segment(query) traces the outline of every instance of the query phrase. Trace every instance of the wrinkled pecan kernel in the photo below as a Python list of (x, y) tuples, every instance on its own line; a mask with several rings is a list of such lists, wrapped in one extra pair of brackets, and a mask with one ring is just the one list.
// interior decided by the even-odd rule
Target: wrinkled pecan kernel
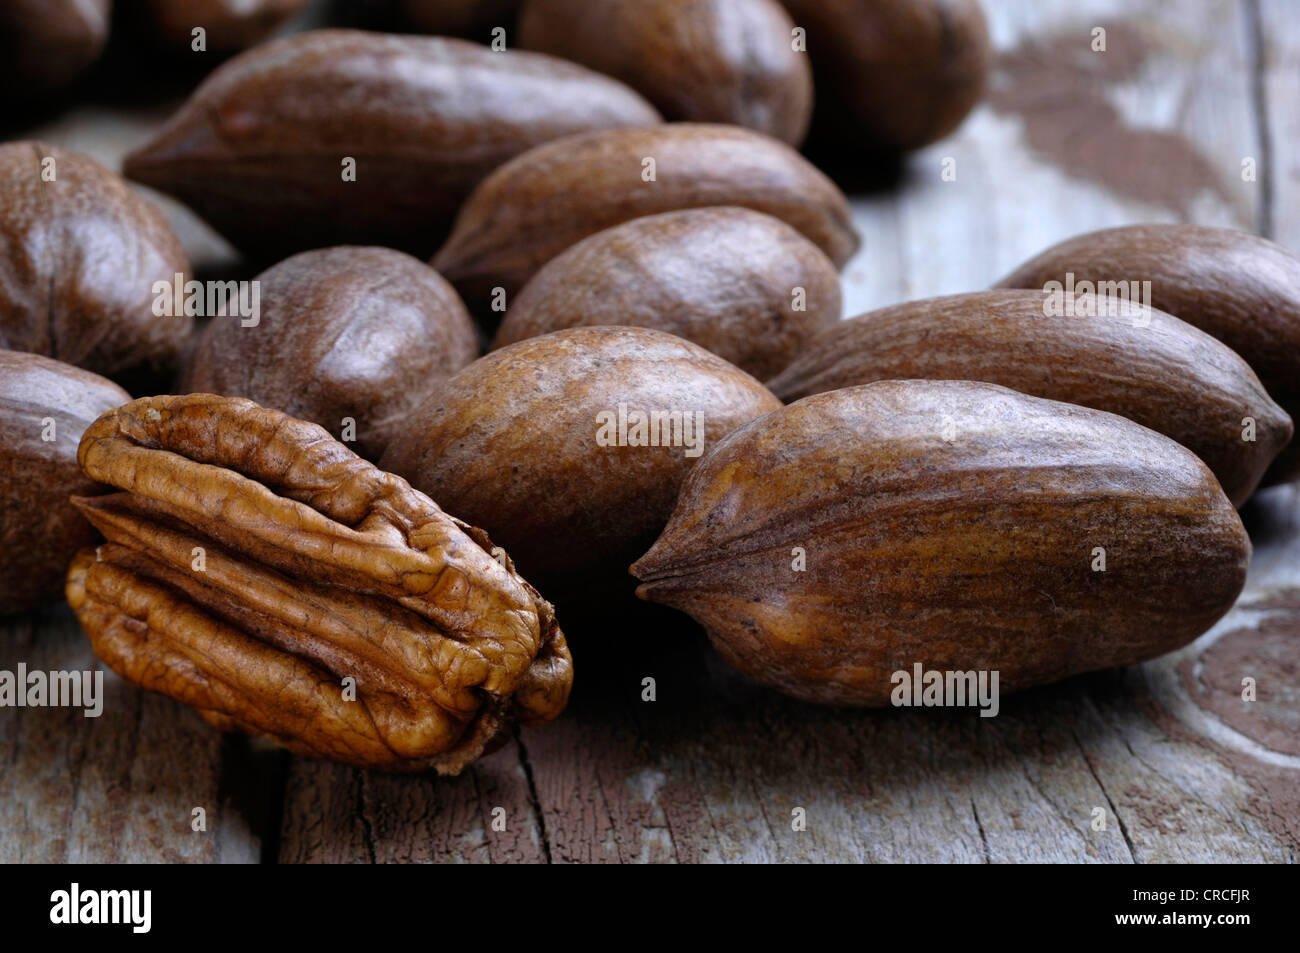
[[(481, 532), (453, 518), (403, 480), (363, 461), (321, 428), (243, 399), (196, 395), (141, 398), (102, 416), (85, 431), (78, 459), (87, 476), (125, 491), (73, 500), (108, 541), (79, 553), (68, 574), (67, 596), (101, 659), (127, 680), (190, 704), (217, 728), (270, 736), (294, 752), (366, 767), (454, 774), (500, 741), (514, 717), (529, 724), (553, 719), (565, 707), (572, 679), (571, 659), (549, 603), (515, 572), (512, 562)], [(355, 678), (355, 701), (346, 698), (344, 678)]]

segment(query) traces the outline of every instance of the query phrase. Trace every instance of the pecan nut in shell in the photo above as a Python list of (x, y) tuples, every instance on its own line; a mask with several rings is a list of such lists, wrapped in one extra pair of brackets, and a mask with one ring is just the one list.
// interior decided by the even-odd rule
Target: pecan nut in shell
[[(264, 261), (331, 244), (373, 244), (413, 250), (425, 257), (441, 241), (463, 199), (495, 167), (541, 143), (595, 129), (659, 124), (661, 116), (638, 94), (612, 78), (547, 55), (513, 50), (495, 52), (477, 44), (441, 37), (398, 36), (346, 29), (321, 29), (258, 44), (213, 71), (152, 140), (123, 159), (126, 176), (185, 201), (245, 254)], [(343, 176), (343, 161), (355, 159), (355, 175)]]
[(1251, 546), (1240, 519), (1207, 466), (1175, 441), (1114, 414), (1028, 396), (995, 385), (966, 381), (881, 381), (810, 396), (733, 431), (687, 475), (672, 519), (650, 551), (631, 567), (642, 597), (692, 614), (729, 664), (762, 683), (804, 699), (827, 704), (889, 705), (896, 673), (914, 670), (998, 672), (1003, 693), (1079, 673), (1140, 662), (1188, 644), (1228, 612), (1244, 584)]
[[(1025, 262), (998, 284), (1003, 288), (1045, 288), (1049, 281), (1076, 288), (1090, 281), (1100, 294), (1108, 286), (1145, 288), (1151, 306), (1179, 318), (1225, 343), (1248, 363), (1273, 399), (1295, 420), (1300, 412), (1300, 255), (1253, 234), (1234, 229), (1184, 224), (1139, 224), (1097, 231), (1067, 239)], [(1300, 443), (1291, 442), (1264, 473), (1262, 487), (1300, 479)]]
[(1220, 341), (1171, 315), (1133, 300), (1120, 309), (1095, 295), (1074, 295), (1069, 312), (1047, 316), (1049, 296), (1040, 290), (999, 290), (953, 295), (904, 303), (839, 322), (810, 342), (793, 363), (767, 385), (784, 401), (878, 380), (977, 380), (1001, 385), (1032, 395), (1118, 414), (1178, 441), (1208, 464), (1234, 505), (1244, 505), (1270, 464), (1292, 438), (1293, 424), (1288, 414), (1271, 399), (1247, 362)]
[(781, 219), (817, 245), (839, 268), (857, 251), (860, 240), (852, 221), (847, 198), (831, 180), (788, 145), (748, 129), (718, 124), (673, 123), (647, 128), (602, 129), (546, 143), (515, 157), (484, 178), (461, 206), (449, 238), (431, 261), (435, 269), (454, 284), (472, 311), (485, 312), (500, 286), (511, 299), (543, 265), (586, 237), (643, 216), (710, 206), (741, 206)]
[(130, 400), (130, 395), (116, 384), (89, 372), (37, 354), (0, 349), (0, 616), (25, 611), (58, 597), (70, 558), (97, 536), (69, 501), (70, 495), (91, 495), (104, 489), (84, 476), (77, 462), (77, 449), (84, 430), (105, 411)]

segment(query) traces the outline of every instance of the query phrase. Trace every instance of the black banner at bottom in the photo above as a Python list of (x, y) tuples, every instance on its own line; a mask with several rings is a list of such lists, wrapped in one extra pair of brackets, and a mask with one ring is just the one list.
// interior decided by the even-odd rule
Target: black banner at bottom
[(661, 931), (666, 942), (717, 936), (728, 942), (783, 926), (809, 931), (813, 942), (830, 930), (860, 933), (864, 944), (892, 934), (926, 941), (991, 937), (1025, 929), (1021, 937), (1081, 940), (1129, 935), (1185, 941), (1193, 934), (1230, 944), (1263, 927), (1270, 935), (1294, 922), (1294, 868), (1283, 866), (1052, 867), (1048, 866), (837, 868), (790, 866), (777, 870), (700, 869), (631, 873), (549, 870), (489, 871), (457, 867), (123, 867), (71, 866), (9, 867), (0, 913), (5, 939), (110, 940), (127, 944), (155, 939), (213, 942), (382, 942), (408, 930), (441, 945), (461, 933), (506, 937), (554, 943), (598, 928), (603, 942), (646, 941)]

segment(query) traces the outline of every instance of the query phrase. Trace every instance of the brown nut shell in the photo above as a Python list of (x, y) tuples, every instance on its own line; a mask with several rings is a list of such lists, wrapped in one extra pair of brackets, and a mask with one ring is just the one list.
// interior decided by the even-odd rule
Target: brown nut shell
[(838, 323), (842, 303), (839, 276), (834, 264), (803, 235), (776, 218), (741, 207), (691, 209), (638, 218), (585, 238), (543, 266), (509, 306), (493, 344), (494, 349), (552, 331), (578, 326), (627, 325), (659, 329), (690, 340), (762, 380), (787, 366), (815, 335)]
[[(571, 137), (536, 148), (499, 168), (476, 189), (461, 209), (451, 236), (433, 259), (433, 266), (456, 286), (472, 309), (482, 308), (499, 285), (510, 299), (542, 265), (587, 236), (638, 217), (687, 208), (724, 205), (745, 207), (780, 218), (811, 240), (840, 268), (859, 246), (844, 194), (827, 178), (787, 145), (753, 131), (731, 126), (679, 123), (644, 129), (609, 130)], [(647, 159), (654, 159), (654, 181), (646, 181)]]
[[(781, 405), (753, 378), (695, 344), (665, 333), (634, 327), (574, 328), (526, 340), (481, 358), (438, 388), (390, 444), (380, 464), (446, 504), (447, 511), (467, 520), (483, 519), (488, 532), (516, 558), (522, 571), (560, 597), (612, 585), (630, 588), (625, 567), (658, 535), (672, 510), (681, 481), (702, 453), (737, 427)], [(657, 445), (637, 445), (632, 413), (681, 413), (680, 435), (671, 433)], [(624, 404), (629, 425), (623, 438), (618, 423), (619, 407)], [(699, 423), (702, 414), (703, 442), (684, 422)]]
[(356, 451), (371, 460), (379, 456), (391, 433), (440, 381), (478, 357), (477, 331), (453, 287), (423, 262), (390, 248), (340, 246), (300, 253), (259, 274), (260, 321), (246, 328), (239, 317), (219, 317), (210, 322), (200, 339), (185, 382), (187, 391), (245, 397), (298, 418), (315, 422), (338, 436), (347, 417), (355, 422)]
[(172, 286), (176, 274), (190, 270), (183, 250), (163, 215), (114, 173), (86, 155), (39, 142), (25, 141), (0, 144), (0, 347), (42, 354), (110, 377), (146, 365), (160, 370), (173, 366), (194, 325), (190, 316), (155, 315), (155, 281)]
[(815, 77), (818, 103), (815, 125), (831, 139), (872, 151), (915, 150), (953, 132), (981, 98), (993, 56), (987, 26), (978, 0), (782, 0), (797, 26), (804, 28)]
[[(1233, 229), (1180, 224), (1146, 224), (1109, 229), (1077, 236), (1050, 248), (1019, 267), (999, 283), (1000, 287), (1042, 288), (1050, 281), (1065, 283), (1070, 273), (1074, 283), (1150, 281), (1150, 304), (1203, 330), (1237, 352), (1253, 369), (1272, 398), (1294, 419), (1300, 416), (1300, 256), (1255, 235)], [(1278, 457), (1265, 476), (1263, 486), (1300, 478), (1300, 444), (1293, 442)]]
[[(499, 52), (461, 40), (330, 29), (312, 31), (262, 44), (232, 59), (210, 75), (152, 141), (125, 158), (127, 176), (176, 196), (200, 213), (240, 249), (262, 259), (331, 244), (379, 244), (408, 249), (426, 257), (440, 241), (465, 195), (496, 166), (540, 143), (590, 129), (659, 123), (658, 113), (635, 92), (608, 76), (541, 54), (513, 51)], [(355, 180), (345, 175), (347, 158), (355, 159)]]
[(72, 495), (88, 496), (106, 489), (82, 474), (75, 455), (84, 430), (103, 413), (130, 400), (130, 395), (110, 381), (89, 372), (40, 355), (0, 349), (0, 615), (24, 611), (58, 597), (68, 563), (78, 549), (94, 541), (95, 532), (68, 499)]
[(797, 147), (807, 131), (812, 109), (812, 73), (805, 53), (793, 48), (793, 22), (777, 0), (582, 0), (527, 0), (520, 13), (518, 32), (520, 46), (564, 57), (622, 80), (648, 98), (668, 120), (726, 123), (749, 127)]
[[(269, 736), (296, 753), (387, 770), (457, 772), (502, 738), (512, 720), (549, 721), (563, 709), (573, 677), (569, 654), (550, 607), (514, 570), (511, 562), (484, 534), (451, 518), (404, 481), (358, 458), (320, 428), (238, 398), (191, 395), (143, 398), (102, 417), (85, 432), (78, 455), (85, 474), (125, 491), (75, 502), (109, 542), (81, 552), (68, 574), (67, 596), (100, 658), (132, 683), (185, 702), (219, 728)], [(355, 680), (355, 698), (348, 698), (348, 677)]]
[(1246, 362), (1224, 344), (1184, 322), (1154, 308), (1082, 295), (1068, 301), (1033, 290), (995, 290), (927, 299), (881, 309), (838, 324), (811, 343), (792, 365), (768, 384), (782, 400), (888, 379), (942, 379), (986, 381), (1033, 395), (1119, 414), (1178, 441), (1207, 463), (1236, 507), (1245, 503), (1271, 462), (1292, 437), (1293, 422), (1268, 394)]
[(689, 474), (669, 527), (631, 571), (643, 582), (638, 595), (686, 611), (703, 625), (725, 660), (757, 681), (804, 699), (827, 704), (882, 705), (890, 703), (893, 673), (925, 670), (999, 672), (999, 691), (1012, 691), (1082, 672), (1146, 660), (1190, 642), (1228, 611), (1244, 583), (1251, 546), (1237, 513), (1204, 463), (1174, 441), (1113, 414), (1027, 396), (995, 385), (961, 381), (884, 381), (808, 397), (734, 432)]

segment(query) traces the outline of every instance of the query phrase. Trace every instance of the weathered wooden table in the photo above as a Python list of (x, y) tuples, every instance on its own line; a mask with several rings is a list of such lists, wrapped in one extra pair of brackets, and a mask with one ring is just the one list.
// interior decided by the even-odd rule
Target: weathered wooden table
[[(0, 709), (0, 861), (1107, 861), (1296, 861), (1300, 846), (1300, 489), (1289, 487), (1264, 492), (1243, 511), (1256, 548), (1247, 589), (1232, 614), (1186, 650), (1132, 669), (1094, 674), (1004, 699), (998, 718), (980, 719), (974, 710), (839, 711), (813, 708), (750, 685), (721, 665), (690, 622), (663, 611), (575, 631), (578, 681), (573, 703), (559, 723), (528, 730), (457, 779), (385, 776), (299, 759), (240, 738), (218, 736), (180, 704), (136, 691), (107, 673), (108, 701), (100, 719), (58, 709)], [(986, 287), (1026, 256), (1079, 231), (1137, 221), (1193, 221), (1252, 229), (1300, 251), (1300, 27), (1287, 0), (985, 1), (1000, 57), (988, 99), (955, 136), (910, 158), (898, 182), (854, 198), (865, 247), (845, 272), (848, 314), (905, 299)], [(86, 150), (115, 165), (175, 104), (89, 105), (22, 134)], [(59, 606), (0, 624), (0, 668), (82, 669), (97, 664), (68, 609)], [(177, 205), (165, 202), (196, 264), (209, 273), (239, 271), (228, 248)], [(1242, 678), (1257, 680), (1258, 701), (1241, 701)], [(641, 701), (645, 677), (656, 679), (657, 701)], [(206, 831), (190, 827), (197, 806), (206, 809)], [(1092, 50), (1095, 29), (1105, 29), (1106, 52)], [(799, 808), (807, 828), (792, 829)]]

